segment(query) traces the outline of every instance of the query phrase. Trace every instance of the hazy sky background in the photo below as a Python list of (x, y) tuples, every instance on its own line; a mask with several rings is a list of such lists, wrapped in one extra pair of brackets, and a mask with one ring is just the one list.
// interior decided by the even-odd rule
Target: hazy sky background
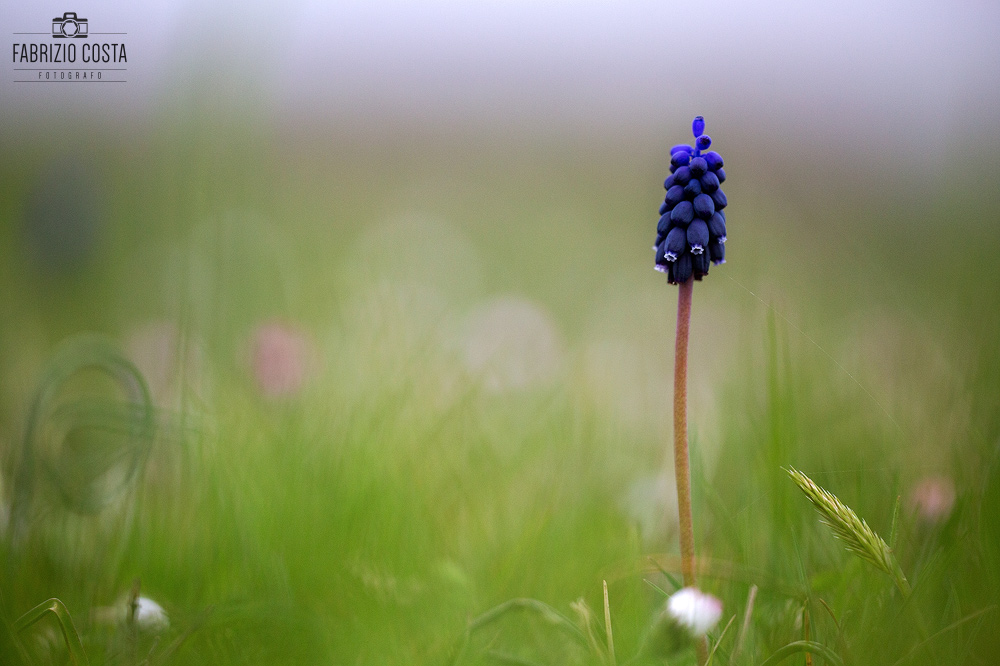
[[(276, 4), (154, 0), (143, 2), (2, 2), (0, 19), (7, 41), (0, 104), (3, 114), (32, 115), (51, 110), (96, 111), (143, 120), (192, 100), (205, 109), (248, 109), (270, 119), (303, 120), (387, 118), (422, 123), (468, 122), (573, 127), (604, 133), (625, 127), (652, 127), (675, 115), (725, 113), (738, 122), (794, 137), (804, 132), (833, 144), (851, 141), (870, 146), (888, 142), (934, 152), (972, 132), (995, 142), (1000, 108), (1000, 3), (986, 1), (805, 3), (794, 0), (761, 3), (721, 0), (714, 2), (460, 2), (334, 3), (304, 0)], [(11, 46), (14, 31), (44, 29), (70, 5), (93, 25), (127, 31), (129, 82), (122, 86), (13, 85)]]

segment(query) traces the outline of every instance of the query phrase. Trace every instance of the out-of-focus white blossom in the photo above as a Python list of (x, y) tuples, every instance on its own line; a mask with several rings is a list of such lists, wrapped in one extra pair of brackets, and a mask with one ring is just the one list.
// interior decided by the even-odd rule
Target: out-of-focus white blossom
[(717, 624), (722, 614), (722, 601), (693, 587), (687, 587), (678, 591), (668, 599), (666, 609), (668, 614), (676, 623), (689, 631), (696, 636), (703, 636)]
[(147, 597), (141, 596), (136, 599), (135, 622), (143, 630), (159, 632), (169, 628), (169, 620), (165, 611), (158, 603)]
[[(138, 596), (135, 601), (134, 618), (136, 626), (141, 630), (156, 633), (163, 632), (169, 628), (169, 619), (165, 610), (156, 601), (144, 596)], [(95, 623), (113, 627), (127, 623), (129, 616), (133, 611), (127, 598), (120, 598), (114, 605), (94, 608), (92, 612), (92, 618)]]

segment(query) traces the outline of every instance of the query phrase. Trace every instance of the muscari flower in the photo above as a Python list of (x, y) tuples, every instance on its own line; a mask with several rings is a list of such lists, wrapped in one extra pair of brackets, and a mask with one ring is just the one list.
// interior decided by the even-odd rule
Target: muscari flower
[(727, 199), (720, 186), (726, 179), (722, 157), (716, 151), (707, 151), (711, 144), (711, 138), (704, 134), (705, 123), (701, 115), (693, 120), (692, 129), (695, 139), (694, 147), (684, 144), (671, 147), (671, 174), (664, 182), (666, 195), (659, 211), (661, 216), (657, 226), (655, 269), (668, 274), (668, 283), (675, 284), (685, 282), (693, 276), (697, 280), (708, 274), (710, 263), (725, 264), (726, 218), (723, 210), (727, 204)]

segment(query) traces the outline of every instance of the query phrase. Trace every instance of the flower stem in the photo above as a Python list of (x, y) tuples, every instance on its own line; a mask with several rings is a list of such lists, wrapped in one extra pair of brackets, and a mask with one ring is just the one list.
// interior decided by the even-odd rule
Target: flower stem
[[(682, 578), (685, 586), (696, 587), (694, 538), (691, 498), (691, 488), (687, 430), (687, 363), (691, 308), (694, 278), (690, 278), (679, 285), (675, 353), (674, 392), (674, 465), (678, 502)], [(699, 664), (705, 664), (707, 657), (707, 641), (704, 637), (696, 642)]]
[(687, 358), (693, 285), (692, 278), (679, 285), (675, 356), (673, 415), (674, 433), (674, 464), (678, 502), (681, 560), (683, 581), (685, 586), (695, 586), (693, 521), (692, 515), (686, 410), (687, 394)]

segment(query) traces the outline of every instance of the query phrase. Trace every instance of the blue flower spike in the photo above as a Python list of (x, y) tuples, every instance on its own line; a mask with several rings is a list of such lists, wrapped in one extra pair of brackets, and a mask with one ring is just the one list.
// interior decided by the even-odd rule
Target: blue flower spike
[(717, 152), (708, 150), (712, 143), (711, 138), (704, 134), (705, 122), (703, 116), (697, 116), (692, 123), (694, 146), (682, 144), (671, 147), (671, 175), (663, 182), (667, 193), (661, 206), (655, 247), (655, 269), (666, 274), (670, 284), (680, 284), (691, 278), (699, 280), (708, 274), (710, 265), (725, 263), (726, 217), (723, 209), (729, 204), (720, 186), (726, 179), (723, 159)]

